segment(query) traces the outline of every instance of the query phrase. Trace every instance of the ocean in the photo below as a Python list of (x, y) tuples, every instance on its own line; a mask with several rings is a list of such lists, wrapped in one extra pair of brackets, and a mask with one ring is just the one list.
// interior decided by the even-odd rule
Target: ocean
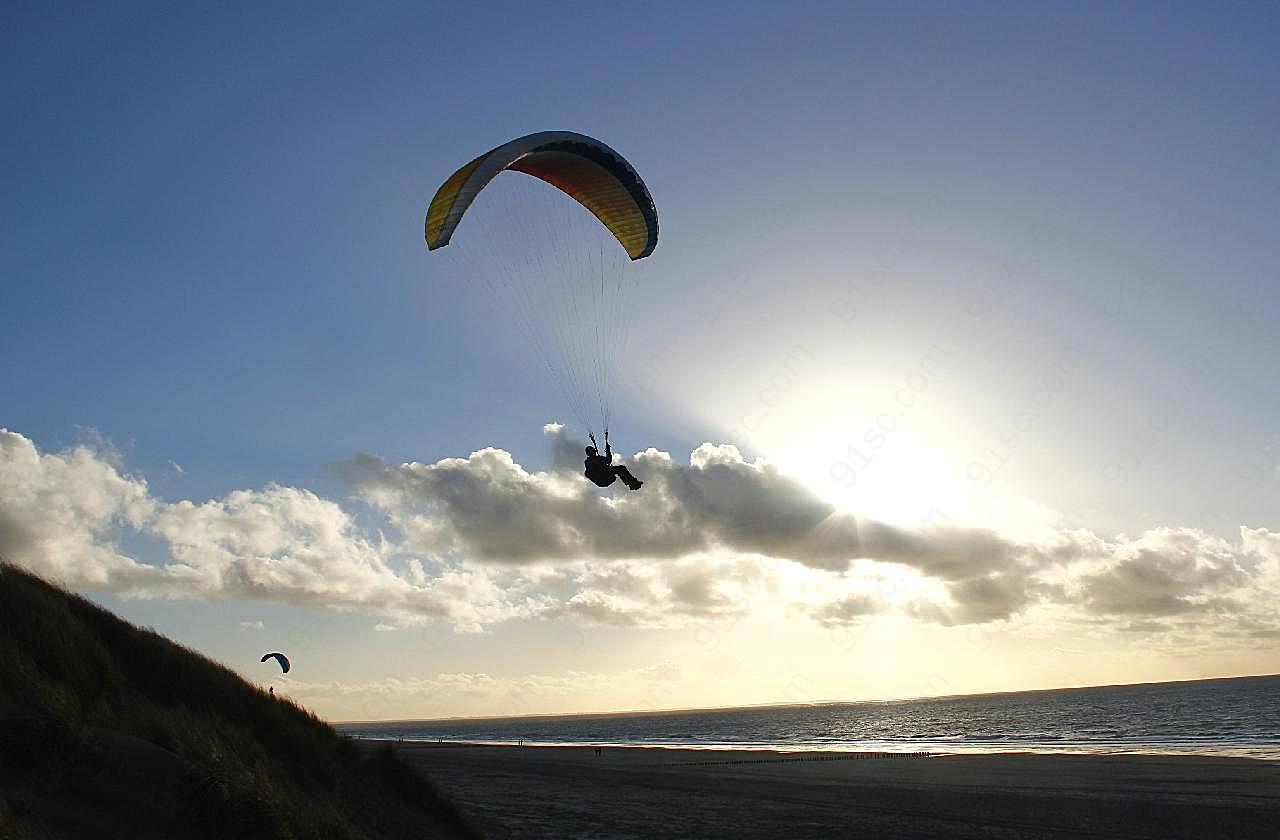
[(413, 741), (712, 748), (956, 753), (1021, 751), (1048, 752), (1192, 754), (1249, 757), (1280, 761), (1280, 675), (1180, 682), (1063, 689), (921, 699), (686, 711), (436, 720), (338, 724), (338, 730), (353, 737)]

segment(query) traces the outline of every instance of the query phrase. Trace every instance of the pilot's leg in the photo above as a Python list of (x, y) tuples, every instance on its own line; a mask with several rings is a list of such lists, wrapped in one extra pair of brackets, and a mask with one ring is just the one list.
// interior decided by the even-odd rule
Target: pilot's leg
[(636, 479), (629, 471), (625, 465), (618, 465), (613, 468), (615, 473), (630, 489), (635, 490), (640, 488), (642, 482)]

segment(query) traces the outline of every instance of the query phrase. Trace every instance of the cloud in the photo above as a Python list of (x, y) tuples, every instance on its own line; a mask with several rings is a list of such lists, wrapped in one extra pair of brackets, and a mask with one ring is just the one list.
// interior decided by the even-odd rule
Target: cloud
[(1243, 551), (1253, 562), (1260, 585), (1271, 591), (1280, 590), (1280, 533), (1274, 533), (1267, 530), (1242, 527), (1241, 532)]
[(484, 561), (510, 565), (578, 559), (671, 559), (716, 549), (787, 559), (818, 569), (840, 571), (861, 557), (907, 563), (931, 574), (955, 580), (1014, 565), (1013, 547), (988, 532), (938, 528), (930, 534), (913, 533), (839, 512), (802, 483), (764, 460), (745, 462), (736, 446), (703, 444), (693, 451), (687, 464), (677, 463), (666, 453), (650, 449), (631, 458), (632, 470), (646, 481), (644, 491), (603, 493), (580, 477), (582, 454), (561, 426), (548, 426), (554, 469), (530, 474), (504, 451), (492, 448), (432, 463), (389, 464), (373, 455), (359, 455), (334, 467), (362, 500), (386, 514), (413, 549), (428, 554), (456, 551)]
[(585, 620), (591, 623), (636, 627), (671, 627), (747, 614), (760, 603), (777, 573), (760, 562), (724, 554), (706, 554), (662, 562), (628, 561), (576, 562), (569, 571), (569, 587), (574, 593), (562, 602), (553, 602), (538, 613), (545, 618), (566, 617)]
[[(345, 505), (300, 488), (271, 485), (204, 501), (163, 502), (99, 439), (56, 453), (42, 453), (21, 434), (0, 429), (0, 554), (75, 588), (109, 590), (126, 596), (270, 601), (359, 612), (379, 618), (379, 631), (438, 620), (469, 633), (515, 618), (539, 618), (633, 627), (669, 627), (748, 617), (805, 616), (825, 626), (840, 626), (891, 612), (942, 625), (984, 624), (1048, 609), (1064, 620), (1103, 621), (1133, 634), (1199, 628), (1242, 638), (1272, 638), (1280, 625), (1269, 606), (1280, 596), (1280, 534), (1243, 527), (1237, 543), (1190, 528), (1157, 528), (1134, 537), (1105, 538), (1084, 529), (1050, 529), (1017, 539), (988, 530), (929, 524), (906, 530), (838, 511), (801, 483), (763, 460), (747, 462), (733, 446), (701, 444), (684, 463), (651, 449), (629, 459), (646, 488), (602, 492), (579, 476), (581, 452), (562, 427), (547, 426), (551, 467), (529, 472), (503, 450), (491, 448), (429, 464), (393, 464), (362, 454), (334, 467), (380, 522), (363, 526)], [(164, 549), (162, 562), (142, 562), (121, 548), (136, 534)]]
[[(802, 483), (762, 459), (747, 463), (735, 446), (702, 444), (683, 465), (652, 448), (631, 458), (632, 470), (646, 481), (644, 491), (603, 493), (580, 479), (581, 453), (562, 426), (547, 426), (553, 469), (530, 474), (505, 452), (491, 448), (430, 464), (390, 464), (366, 454), (335, 466), (359, 497), (385, 515), (411, 550), (431, 555), (458, 553), (493, 564), (510, 566), (581, 560), (671, 560), (718, 552), (783, 559), (823, 572), (848, 572), (857, 560), (870, 559), (901, 564), (949, 585), (952, 604), (919, 610), (920, 616), (950, 624), (1006, 618), (1031, 603), (1038, 589), (1029, 576), (1051, 559), (1047, 550), (1015, 544), (985, 530), (933, 527), (912, 532), (838, 511)], [(686, 614), (733, 612), (733, 599), (717, 587), (718, 580), (706, 568), (664, 581), (664, 595), (687, 607)], [(552, 611), (613, 624), (643, 623), (635, 608), (635, 592), (586, 590)], [(820, 620), (832, 620), (838, 612), (826, 611)]]
[(342, 720), (369, 720), (456, 716), (477, 717), (561, 712), (573, 707), (626, 708), (634, 710), (664, 708), (663, 700), (673, 694), (673, 687), (700, 674), (679, 661), (667, 660), (646, 666), (614, 672), (591, 672), (570, 670), (557, 674), (492, 675), (487, 673), (443, 673), (430, 677), (395, 677), (369, 682), (308, 682), (295, 679), (280, 680), (288, 685), (284, 693), (321, 711), (327, 717)]
[(1236, 560), (1236, 548), (1226, 541), (1193, 529), (1160, 528), (1145, 533), (1140, 538), (1117, 545), (1108, 564), (1097, 572), (1084, 574), (1079, 581), (1084, 606), (1094, 613), (1144, 617), (1170, 616), (1198, 611), (1206, 607), (1235, 607), (1228, 595), (1247, 583), (1248, 577)]
[[(470, 625), (507, 617), (503, 608), (495, 609), (483, 580), (462, 575), (442, 575), (418, 584), (388, 566), (389, 547), (379, 538), (363, 534), (340, 506), (305, 490), (270, 485), (262, 490), (241, 490), (201, 504), (184, 501), (168, 504), (152, 497), (144, 479), (119, 472), (113, 454), (86, 443), (61, 453), (41, 454), (26, 437), (0, 428), (0, 555), (71, 587), (105, 590), (136, 597), (237, 598), (339, 608), (412, 619), (439, 617)], [(164, 541), (172, 561), (161, 565), (145, 564), (124, 554), (120, 547), (125, 531)]]
[(40, 454), (33, 443), (22, 435), (0, 428), (0, 556), (14, 559), (43, 574), (67, 580), (78, 586), (102, 586), (125, 578), (136, 582), (149, 571), (116, 549), (121, 527), (140, 527), (155, 511), (145, 480), (120, 473), (114, 462), (118, 456), (104, 447), (84, 444), (56, 454)]
[(866, 617), (878, 614), (883, 611), (883, 604), (876, 598), (867, 594), (855, 593), (827, 602), (813, 611), (814, 618), (825, 626), (832, 626), (858, 624)]

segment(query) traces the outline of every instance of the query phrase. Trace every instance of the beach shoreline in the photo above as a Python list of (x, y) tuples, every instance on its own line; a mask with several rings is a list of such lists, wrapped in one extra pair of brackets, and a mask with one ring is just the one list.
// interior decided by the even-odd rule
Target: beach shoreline
[(1156, 744), (1051, 744), (1039, 743), (1022, 745), (969, 743), (941, 744), (936, 742), (879, 744), (872, 746), (846, 746), (807, 744), (675, 743), (645, 743), (598, 741), (542, 741), (530, 739), (500, 740), (419, 737), (387, 738), (353, 732), (339, 725), (340, 733), (364, 742), (432, 746), (561, 748), (565, 749), (594, 748), (708, 752), (713, 753), (776, 753), (782, 756), (874, 756), (888, 758), (937, 757), (957, 755), (1075, 755), (1109, 757), (1130, 756), (1209, 758), (1233, 758), (1280, 763), (1280, 752), (1269, 745), (1262, 747), (1224, 747), (1220, 746), (1178, 749)]
[(1280, 823), (1280, 763), (1246, 758), (1187, 755), (994, 753), (972, 754), (903, 754), (615, 746), (518, 746), (452, 742), (388, 742), (471, 812), (491, 837), (736, 837), (740, 838), (878, 836), (917, 837), (1271, 837)]

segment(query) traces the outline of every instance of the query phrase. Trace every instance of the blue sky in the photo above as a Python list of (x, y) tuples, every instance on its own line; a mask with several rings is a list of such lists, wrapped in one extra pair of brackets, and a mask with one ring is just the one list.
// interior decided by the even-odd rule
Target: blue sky
[[(517, 591), (461, 539), (444, 555), (413, 547), (376, 491), (402, 461), (435, 462), (495, 446), (532, 472), (551, 465), (544, 423), (572, 421), (500, 312), (422, 245), (422, 213), (436, 185), (465, 160), (516, 135), (569, 128), (606, 140), (637, 166), (657, 201), (663, 232), (631, 317), (635, 352), (614, 431), (627, 455), (653, 446), (681, 464), (703, 442), (738, 445), (747, 464), (762, 456), (839, 511), (906, 527), (942, 510), (951, 523), (1009, 534), (1082, 526), (1110, 546), (1114, 563), (1153, 529), (1189, 529), (1231, 544), (1245, 573), (1270, 563), (1239, 529), (1276, 529), (1280, 400), (1275, 391), (1280, 68), (1274, 57), (1280, 13), (1268, 5), (1084, 4), (1047, 10), (1014, 4), (528, 6), (304, 5), (249, 9), (19, 5), (7, 7), (0, 61), (6, 171), (0, 240), (0, 424), (47, 458), (85, 446), (124, 478), (144, 479), (151, 504), (203, 503), (276, 485), (314, 493), (396, 544), (384, 559), (402, 580), (413, 557)], [(791, 575), (791, 599), (666, 621), (506, 611), (455, 637), (448, 622), (271, 591), (261, 599), (208, 589), (140, 591), (32, 553), (16, 560), (62, 576), (126, 613), (231, 661), (240, 655), (244, 621), (337, 645), (377, 645), (360, 673), (333, 666), (326, 678), (362, 684), (400, 674), (395, 663), (414, 658), (416, 679), (479, 671), (513, 680), (614, 667), (633, 674), (671, 662), (697, 674), (709, 622), (743, 654), (829, 634), (835, 614), (795, 593), (851, 586), (884, 570), (844, 569), (835, 581)], [(775, 660), (760, 660), (719, 695), (689, 676), (666, 699), (610, 695), (508, 703), (519, 711), (779, 700)], [(930, 624), (918, 606), (876, 625), (918, 652), (971, 625), (1015, 635), (1020, 620), (1053, 635), (1070, 632), (1043, 593), (1006, 616), (968, 624)], [(115, 510), (84, 539), (155, 567), (196, 538)], [(953, 689), (1064, 684), (1066, 668), (1037, 672), (1026, 649), (1006, 676), (950, 675)], [(1277, 668), (1244, 642), (1238, 667), (1180, 658), (1133, 677), (1199, 675), (1214, 667)], [(715, 569), (749, 555), (720, 541), (694, 558), (714, 589), (728, 585)], [(361, 451), (386, 459), (388, 472), (353, 489), (347, 463)], [(1175, 629), (1166, 626), (1117, 653), (1111, 682)], [(543, 569), (545, 580), (603, 580), (582, 558)], [(869, 696), (866, 685), (813, 677), (822, 700)], [(414, 656), (426, 627), (450, 640), (449, 654)], [(687, 591), (639, 546), (627, 560), (664, 577), (670, 591)], [(859, 466), (879, 417), (896, 420), (871, 461)], [(520, 598), (569, 599), (574, 590), (539, 589), (523, 578)], [(1051, 396), (1039, 388), (1066, 354), (1069, 369)], [(335, 715), (355, 714), (332, 698), (295, 689)], [(894, 402), (905, 382), (928, 382), (909, 407)], [(1222, 593), (1188, 592), (1172, 596), (1203, 606)], [(815, 652), (805, 673), (840, 671)], [(511, 655), (517, 637), (545, 654)], [(936, 347), (926, 379), (910, 378)]]

